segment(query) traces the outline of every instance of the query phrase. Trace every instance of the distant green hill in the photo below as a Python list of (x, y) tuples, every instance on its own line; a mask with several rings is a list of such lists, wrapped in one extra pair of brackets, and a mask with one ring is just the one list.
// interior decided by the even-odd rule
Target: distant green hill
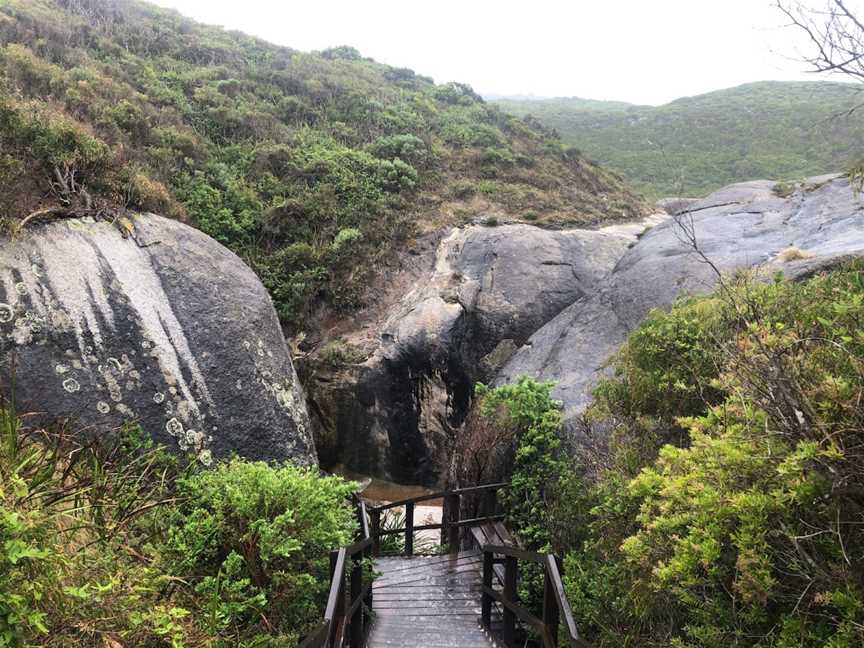
[(864, 109), (847, 115), (848, 111), (864, 101), (859, 85), (824, 82), (758, 82), (687, 98), (656, 107), (570, 98), (531, 100), (498, 99), (494, 102), (504, 110), (523, 116), (531, 115), (547, 126), (556, 129), (564, 141), (623, 174), (653, 198), (681, 193), (698, 197), (729, 183), (758, 178), (792, 180), (811, 175), (843, 170), (864, 153)]

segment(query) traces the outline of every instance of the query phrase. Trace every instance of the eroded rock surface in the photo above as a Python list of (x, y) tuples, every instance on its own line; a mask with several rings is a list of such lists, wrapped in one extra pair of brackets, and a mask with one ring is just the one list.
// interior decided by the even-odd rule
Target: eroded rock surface
[(773, 182), (759, 181), (731, 185), (695, 203), (684, 206), (683, 221), (670, 220), (648, 231), (624, 256), (595, 293), (576, 301), (535, 333), (508, 361), (495, 380), (497, 384), (509, 383), (522, 374), (558, 382), (553, 395), (564, 402), (566, 422), (571, 426), (590, 400), (590, 391), (603, 373), (606, 362), (652, 307), (668, 308), (679, 294), (700, 294), (712, 291), (718, 280), (715, 272), (693, 249), (682, 232), (681, 223), (692, 226), (699, 249), (722, 272), (759, 266), (767, 278), (779, 271), (792, 278), (808, 274), (848, 256), (864, 255), (864, 201), (854, 196), (847, 179), (827, 175), (807, 181), (786, 199), (773, 194)]
[(307, 384), (318, 443), (324, 463), (343, 462), (354, 470), (406, 483), (441, 483), (448, 464), (452, 430), (461, 423), (469, 408), (475, 381), (488, 381), (531, 334), (573, 302), (592, 292), (648, 224), (642, 224), (606, 230), (547, 230), (527, 225), (471, 226), (454, 230), (438, 246), (434, 268), (393, 308), (380, 330), (380, 338), (364, 362), (328, 370), (319, 366)]
[(150, 214), (134, 217), (135, 235), (125, 237), (112, 223), (63, 220), (29, 229), (13, 240), (0, 240), (0, 355), (4, 388), (13, 383), (18, 411), (42, 412), (48, 419), (71, 418), (93, 434), (109, 433), (127, 421), (138, 421), (155, 439), (183, 452), (195, 453), (204, 464), (234, 452), (248, 458), (286, 460), (309, 464), (317, 462), (305, 402), (271, 300), (258, 279), (241, 260), (206, 235), (179, 223)]

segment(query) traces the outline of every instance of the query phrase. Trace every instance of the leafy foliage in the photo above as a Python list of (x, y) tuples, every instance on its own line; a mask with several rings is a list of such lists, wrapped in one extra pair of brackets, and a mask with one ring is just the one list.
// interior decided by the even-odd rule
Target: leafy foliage
[(356, 523), (346, 498), (355, 486), (335, 478), (322, 478), (309, 470), (233, 460), (207, 472), (198, 472), (194, 462), (185, 467), (135, 429), (126, 429), (116, 440), (82, 447), (62, 430), (28, 430), (9, 410), (0, 410), (0, 638), (0, 646), (42, 645), (49, 646), (109, 645), (164, 646), (290, 646), (321, 617), (328, 578), (327, 560), (331, 547), (349, 542)]
[[(299, 327), (316, 304), (349, 311), (360, 304), (369, 276), (413, 230), (459, 223), (479, 212), (494, 210), (515, 219), (529, 209), (547, 221), (589, 224), (638, 216), (644, 207), (617, 176), (579, 157), (567, 154), (552, 134), (499, 111), (462, 84), (437, 85), (412, 71), (381, 65), (344, 46), (310, 54), (276, 46), (236, 33), (197, 24), (173, 12), (131, 0), (7, 0), (0, 5), (0, 213), (7, 224), (51, 204), (77, 204), (74, 194), (84, 196), (83, 204), (110, 210), (124, 207), (182, 217), (236, 251), (254, 268), (268, 288), (284, 322)], [(483, 181), (495, 181), (495, 192), (482, 193), (473, 189)], [(72, 188), (58, 193), (57, 171)], [(463, 182), (471, 189), (457, 197), (452, 187)]]
[(652, 198), (674, 195), (702, 196), (728, 184), (761, 178), (796, 181), (804, 177), (844, 171), (861, 155), (859, 143), (864, 137), (864, 112), (851, 110), (861, 102), (855, 86), (848, 83), (812, 82), (759, 82), (679, 100), (657, 107), (567, 98), (531, 101), (501, 99), (493, 103), (512, 113), (532, 117), (560, 133), (563, 141), (579, 147), (585, 154), (617, 170)]
[[(864, 391), (864, 271), (858, 264), (797, 284), (781, 280), (761, 285), (742, 277), (727, 293), (681, 302), (668, 313), (652, 313), (616, 359), (616, 374), (599, 388), (593, 418), (617, 425), (610, 459), (598, 478), (575, 470), (565, 478), (553, 525), (559, 550), (566, 551), (567, 591), (583, 632), (598, 645), (626, 645), (721, 646), (858, 646), (864, 639), (864, 532), (862, 528), (862, 482), (864, 423), (860, 400)], [(645, 441), (637, 435), (673, 424), (687, 433), (681, 445), (663, 444), (663, 434)], [(632, 398), (620, 397), (632, 385)]]
[(561, 424), (560, 403), (550, 398), (554, 382), (539, 383), (528, 377), (522, 377), (515, 383), (491, 389), (478, 383), (476, 392), (480, 402), (480, 412), (485, 418), (494, 420), (497, 425), (515, 430), (516, 450), (509, 488), (503, 495), (509, 522), (528, 546), (539, 550), (548, 544), (548, 504), (555, 492), (557, 479), (563, 467), (558, 451), (559, 444), (558, 433)]
[[(515, 383), (491, 389), (481, 384), (476, 385), (480, 402), (479, 413), (495, 427), (513, 430), (516, 448), (510, 480), (510, 488), (501, 494), (508, 526), (515, 531), (520, 541), (529, 549), (545, 552), (550, 550), (551, 504), (556, 501), (560, 478), (564, 472), (565, 464), (560, 455), (558, 434), (561, 422), (561, 403), (550, 398), (554, 382), (539, 383), (524, 375)], [(533, 563), (522, 564), (519, 585), (519, 599), (538, 615), (542, 609), (543, 581), (542, 567)]]

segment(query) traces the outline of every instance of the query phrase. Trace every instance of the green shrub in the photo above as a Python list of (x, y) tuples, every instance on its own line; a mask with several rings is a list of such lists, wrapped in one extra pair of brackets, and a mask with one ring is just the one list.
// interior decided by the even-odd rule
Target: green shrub
[(516, 163), (516, 158), (510, 150), (506, 148), (490, 146), (485, 148), (481, 156), (481, 161), (485, 164), (496, 166), (507, 167), (512, 166)]
[(511, 485), (504, 497), (508, 521), (528, 547), (539, 549), (549, 546), (549, 532), (548, 513), (563, 466), (558, 450), (560, 443), (558, 436), (561, 420), (560, 403), (550, 397), (554, 382), (539, 383), (527, 377), (521, 377), (516, 383), (491, 389), (479, 383), (476, 388), (481, 415), (492, 419), (499, 425), (516, 429), (516, 452), (510, 481)]
[(416, 166), (422, 166), (428, 159), (429, 153), (424, 141), (412, 134), (401, 134), (382, 137), (375, 141), (370, 147), (370, 152), (378, 158), (390, 160), (397, 158)]
[(0, 409), (0, 646), (134, 645), (160, 647), (292, 645), (321, 618), (329, 582), (328, 559), (331, 548), (351, 541), (356, 521), (347, 498), (355, 487), (337, 478), (320, 478), (315, 471), (234, 460), (202, 473), (195, 461), (186, 465), (151, 442), (141, 431), (130, 427), (115, 437), (82, 447), (68, 431), (25, 429), (13, 413)]
[(179, 481), (177, 488), (180, 504), (169, 513), (166, 542), (161, 554), (165, 566), (192, 586), (191, 599), (203, 607), (204, 614), (199, 620), (207, 632), (238, 642), (256, 633), (295, 637), (309, 631), (317, 620), (329, 583), (329, 550), (352, 541), (356, 523), (348, 498), (356, 486), (334, 477), (320, 478), (315, 470), (287, 466), (277, 469), (262, 463), (246, 463), (236, 459)]
[[(642, 463), (612, 458), (598, 480), (572, 475), (572, 503), (561, 499), (554, 512), (559, 549), (566, 552), (567, 591), (584, 634), (597, 645), (620, 645), (623, 637), (635, 645), (792, 647), (797, 646), (858, 646), (864, 641), (864, 599), (859, 558), (864, 550), (864, 531), (858, 523), (864, 486), (864, 415), (859, 400), (864, 392), (864, 339), (859, 330), (864, 311), (864, 274), (859, 263), (802, 283), (755, 284), (745, 278), (717, 295), (678, 303), (669, 314), (654, 313), (632, 336), (615, 361), (618, 373), (599, 389), (602, 416), (642, 422), (628, 431), (631, 437), (671, 420), (687, 432), (683, 443), (639, 454)], [(626, 437), (616, 449), (628, 452), (640, 440)], [(581, 535), (560, 530), (575, 527), (587, 530)]]
[[(515, 430), (515, 451), (509, 487), (501, 496), (508, 524), (526, 548), (541, 552), (551, 551), (552, 520), (550, 513), (558, 495), (559, 481), (564, 472), (565, 465), (559, 452), (560, 441), (558, 437), (561, 420), (561, 403), (550, 398), (554, 382), (539, 383), (523, 375), (516, 383), (491, 389), (481, 384), (477, 385), (476, 392), (480, 400), (479, 407), (480, 414), (495, 426)], [(519, 588), (520, 600), (537, 614), (542, 611), (543, 573), (539, 565), (530, 563), (522, 566)]]

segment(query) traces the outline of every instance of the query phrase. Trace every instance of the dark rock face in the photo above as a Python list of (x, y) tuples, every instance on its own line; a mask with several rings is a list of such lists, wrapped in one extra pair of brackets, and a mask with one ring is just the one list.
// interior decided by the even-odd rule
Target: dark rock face
[(645, 226), (604, 231), (572, 230), (552, 231), (526, 225), (492, 227), (473, 226), (455, 230), (440, 243), (433, 271), (393, 309), (380, 334), (380, 342), (365, 362), (331, 371), (317, 370), (307, 384), (319, 451), (324, 463), (342, 462), (354, 470), (406, 483), (442, 484), (446, 475), (454, 432), (469, 411), (474, 382), (490, 380), (515, 349), (537, 329), (571, 303), (592, 292)]
[(317, 463), (305, 402), (271, 300), (256, 276), (235, 255), (205, 235), (182, 224), (153, 215), (134, 217), (135, 234), (125, 239), (111, 223), (76, 220), (59, 221), (28, 230), (18, 238), (0, 242), (0, 355), (3, 383), (8, 388), (14, 375), (15, 399), (19, 410), (39, 412), (49, 419), (71, 418), (93, 434), (105, 434), (128, 421), (138, 421), (156, 440), (181, 451), (194, 453), (205, 464), (234, 452), (251, 459), (290, 460), (306, 464)]
[[(717, 275), (684, 240), (679, 222), (668, 221), (651, 229), (627, 252), (594, 294), (576, 301), (539, 330), (513, 355), (495, 379), (496, 384), (511, 382), (521, 375), (558, 382), (554, 395), (564, 403), (566, 421), (571, 425), (589, 402), (591, 390), (604, 371), (604, 365), (652, 307), (668, 308), (679, 294), (703, 294), (715, 288)], [(790, 278), (806, 275), (846, 257), (864, 255), (864, 202), (854, 196), (847, 179), (827, 176), (811, 179), (787, 199), (776, 196), (772, 191), (774, 182), (760, 181), (732, 185), (683, 208), (684, 223), (691, 222), (700, 250), (722, 272), (758, 266), (767, 278), (780, 271)]]

